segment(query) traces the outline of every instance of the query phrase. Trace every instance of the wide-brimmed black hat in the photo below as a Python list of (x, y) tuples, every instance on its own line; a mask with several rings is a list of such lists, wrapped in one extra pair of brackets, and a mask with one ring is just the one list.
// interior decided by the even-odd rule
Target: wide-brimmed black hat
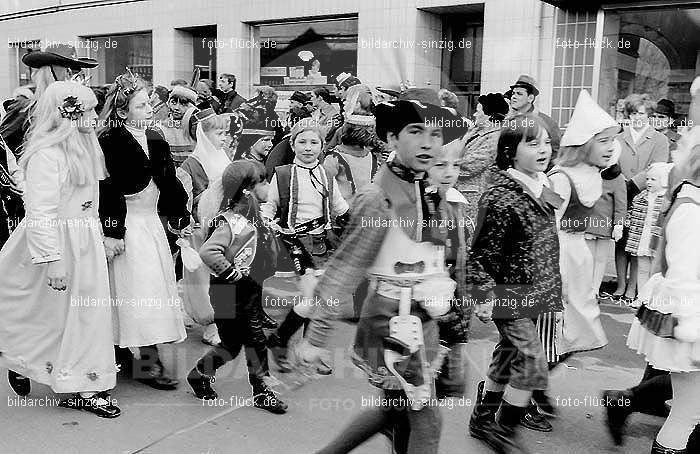
[(77, 58), (75, 48), (67, 44), (51, 44), (42, 51), (34, 51), (23, 56), (22, 62), (28, 66), (34, 68), (40, 68), (46, 66), (59, 66), (72, 69), (94, 68), (98, 65), (98, 61), (90, 58)]
[(374, 112), (376, 119), (376, 131), (380, 139), (386, 142), (388, 133), (392, 131), (399, 131), (409, 124), (422, 123), (428, 125), (441, 127), (443, 134), (444, 143), (448, 143), (460, 137), (466, 132), (467, 124), (463, 118), (438, 105), (414, 100), (397, 100), (384, 102), (377, 105)]
[(665, 115), (671, 118), (675, 118), (676, 116), (675, 109), (675, 105), (672, 100), (664, 99), (660, 99), (657, 103), (655, 113)]
[(399, 98), (401, 94), (401, 88), (399, 84), (388, 84), (390, 85), (380, 86), (376, 87), (377, 90), (390, 96), (397, 98)]

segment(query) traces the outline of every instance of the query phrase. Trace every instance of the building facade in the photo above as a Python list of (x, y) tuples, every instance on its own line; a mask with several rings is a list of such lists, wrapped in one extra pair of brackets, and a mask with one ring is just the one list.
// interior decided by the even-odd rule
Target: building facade
[(15, 87), (30, 83), (31, 70), (20, 62), (23, 54), (53, 41), (73, 43), (79, 55), (97, 58), (101, 65), (91, 73), (91, 84), (109, 83), (127, 66), (157, 84), (168, 85), (172, 79), (191, 79), (193, 67), (199, 67), (203, 77), (214, 79), (221, 73), (234, 73), (238, 79), (238, 91), (244, 96), (251, 96), (254, 85), (267, 83), (282, 93), (331, 83), (339, 72), (349, 72), (373, 86), (404, 83), (450, 89), (459, 95), (463, 112), (472, 113), (478, 93), (503, 92), (524, 72), (536, 77), (541, 93), (535, 103), (563, 126), (567, 123), (579, 90), (587, 89), (614, 114), (618, 100), (633, 92), (649, 92), (653, 97), (673, 99), (681, 113), (687, 112), (688, 90), (694, 76), (700, 72), (700, 6), (698, 2), (646, 1), (617, 3), (522, 0), (212, 0), (197, 2), (178, 0), (7, 0), (0, 8), (0, 37), (8, 46), (0, 55), (0, 92), (8, 95)]

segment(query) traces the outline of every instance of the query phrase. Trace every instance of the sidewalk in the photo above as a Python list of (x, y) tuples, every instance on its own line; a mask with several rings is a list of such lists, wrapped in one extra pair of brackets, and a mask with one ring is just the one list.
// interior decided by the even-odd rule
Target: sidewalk
[[(201, 330), (191, 330), (187, 341), (174, 347), (167, 347), (164, 358), (167, 367), (177, 363), (177, 376), (182, 380), (179, 390), (171, 392), (153, 390), (132, 380), (120, 380), (114, 394), (124, 414), (115, 420), (102, 420), (90, 414), (54, 407), (55, 396), (47, 387), (34, 384), (28, 402), (45, 403), (49, 406), (8, 406), (18, 401), (7, 384), (5, 369), (0, 374), (0, 421), (4, 435), (0, 440), (0, 454), (69, 453), (131, 454), (140, 453), (239, 454), (310, 454), (337, 435), (352, 417), (367, 407), (375, 393), (359, 370), (350, 363), (346, 352), (352, 342), (355, 327), (340, 323), (333, 345), (335, 372), (329, 377), (310, 377), (300, 374), (276, 374), (285, 383), (277, 388), (290, 410), (284, 415), (273, 415), (250, 406), (245, 361), (239, 358), (219, 371), (215, 385), (221, 400), (205, 405), (192, 395), (184, 379), (187, 371), (208, 347), (200, 343)], [(559, 404), (560, 417), (552, 422), (555, 430), (547, 435), (522, 429), (526, 445), (533, 454), (572, 453), (647, 453), (654, 435), (663, 421), (659, 418), (637, 415), (631, 417), (626, 446), (615, 449), (604, 427), (603, 411), (598, 400), (601, 389), (627, 387), (637, 383), (642, 373), (643, 360), (623, 345), (633, 315), (629, 309), (604, 304), (603, 322), (611, 344), (599, 351), (578, 355), (557, 370), (552, 379), (550, 396)], [(496, 337), (494, 325), (484, 325), (475, 319), (469, 346), (468, 389), (465, 398), (444, 405), (441, 454), (491, 453), (482, 443), (469, 437), (465, 430), (477, 382), (483, 377)], [(389, 445), (380, 435), (352, 453), (390, 453)]]

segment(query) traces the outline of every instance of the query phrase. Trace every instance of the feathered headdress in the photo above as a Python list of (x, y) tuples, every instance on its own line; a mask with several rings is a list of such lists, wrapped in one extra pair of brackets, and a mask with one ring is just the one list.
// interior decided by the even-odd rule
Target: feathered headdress
[(127, 98), (137, 90), (138, 90), (138, 86), (139, 76), (133, 73), (129, 67), (126, 67), (127, 74), (122, 74), (118, 76), (115, 80), (115, 85), (117, 86), (117, 90)]

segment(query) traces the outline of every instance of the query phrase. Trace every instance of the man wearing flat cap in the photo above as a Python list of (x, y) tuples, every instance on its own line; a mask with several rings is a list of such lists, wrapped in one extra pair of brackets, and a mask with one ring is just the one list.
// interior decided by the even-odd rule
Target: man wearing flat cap
[[(385, 404), (358, 415), (348, 430), (337, 437), (323, 452), (335, 451), (332, 447), (343, 446), (361, 425), (367, 431), (366, 420), (377, 421), (377, 414), (392, 415), (371, 427), (372, 431), (394, 430), (396, 445), (410, 447), (408, 454), (437, 454), (440, 435), (441, 419), (439, 408), (433, 404), (435, 368), (439, 370), (442, 360), (438, 339), (437, 320), (449, 312), (456, 285), (445, 268), (445, 259), (450, 243), (448, 229), (438, 227), (457, 221), (441, 206), (439, 193), (428, 190), (425, 175), (442, 152), (442, 145), (462, 136), (466, 128), (462, 119), (438, 105), (414, 100), (398, 100), (379, 103), (375, 110), (377, 135), (392, 149), (394, 157), (379, 169), (373, 182), (359, 190), (353, 202), (352, 213), (341, 244), (312, 291), (306, 292), (320, 302), (298, 351), (300, 359), (312, 363), (321, 356), (333, 329), (330, 320), (341, 310), (337, 306), (351, 302), (350, 296), (365, 277), (370, 281), (369, 292), (361, 313), (354, 345), (353, 362), (368, 374), (370, 383), (382, 390)], [(395, 330), (399, 321), (409, 319), (419, 326), (422, 342), (406, 338), (402, 329)]]
[(520, 75), (516, 82), (510, 86), (511, 95), (509, 99), (510, 105), (510, 111), (508, 117), (509, 118), (519, 115), (531, 113), (541, 118), (550, 137), (553, 155), (552, 154), (552, 162), (558, 153), (561, 135), (559, 127), (555, 121), (550, 117), (537, 109), (534, 104), (536, 98), (540, 93), (537, 87), (535, 79), (528, 75)]
[(172, 87), (168, 98), (169, 116), (166, 120), (157, 125), (169, 145), (172, 156), (176, 166), (179, 167), (193, 151), (196, 144), (196, 128), (197, 122), (194, 113), (198, 111), (195, 105), (198, 97), (197, 93), (193, 90), (187, 87), (177, 85)]

